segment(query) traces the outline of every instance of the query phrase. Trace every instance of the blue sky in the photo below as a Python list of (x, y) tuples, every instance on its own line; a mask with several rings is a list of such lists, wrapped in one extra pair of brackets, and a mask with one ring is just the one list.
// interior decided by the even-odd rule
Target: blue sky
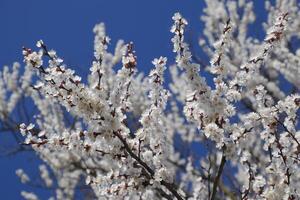
[[(174, 55), (172, 52), (172, 45), (170, 40), (172, 36), (169, 30), (172, 24), (171, 16), (179, 10), (188, 21), (190, 36), (195, 43), (201, 34), (202, 25), (200, 22), (200, 17), (204, 5), (204, 1), (184, 0), (154, 0), (150, 1), (132, 0), (125, 1), (119, 0), (88, 0), (84, 1), (76, 0), (53, 0), (49, 1), (33, 0), (0, 0), (0, 23), (1, 27), (0, 36), (0, 70), (5, 65), (10, 65), (15, 61), (23, 62), (21, 50), (22, 46), (34, 48), (37, 40), (41, 39), (46, 43), (48, 47), (57, 50), (58, 55), (62, 57), (67, 65), (77, 71), (79, 75), (84, 76), (89, 72), (89, 67), (93, 58), (93, 36), (92, 29), (96, 23), (103, 22), (106, 24), (107, 32), (111, 38), (112, 48), (118, 39), (123, 39), (127, 42), (134, 41), (136, 51), (138, 58), (138, 66), (139, 70), (148, 73), (152, 66), (151, 62), (155, 57), (168, 56), (170, 65), (174, 59)], [(24, 168), (34, 174), (38, 171), (37, 167), (40, 162), (34, 154), (25, 152), (12, 157), (0, 157), (0, 189), (1, 199), (21, 199), (19, 192), (23, 189), (36, 191), (35, 189), (22, 185), (15, 175), (15, 170), (20, 167)], [(8, 138), (1, 133), (0, 136), (0, 145), (3, 145)], [(48, 193), (38, 189), (41, 199), (45, 199)], [(262, 6), (261, 2), (256, 9), (260, 10)], [(260, 20), (265, 17), (261, 16)]]
[(93, 36), (92, 29), (95, 24), (101, 22), (105, 22), (108, 33), (112, 39), (112, 46), (120, 37), (126, 41), (134, 41), (140, 65), (140, 69), (149, 69), (153, 58), (162, 55), (172, 56), (172, 45), (170, 41), (171, 36), (169, 29), (172, 23), (171, 18), (174, 12), (179, 11), (187, 18), (192, 25), (192, 29), (199, 32), (200, 28), (200, 22), (199, 18), (204, 2), (171, 0), (163, 1), (123, 1), (111, 0), (107, 1), (95, 0), (81, 1), (77, 0), (69, 1), (61, 1), (57, 0), (51, 1), (25, 0), (27, 1), (7, 0), (0, 0), (0, 16), (1, 32), (0, 45), (1, 65), (10, 63), (15, 60), (22, 60), (21, 49), (22, 46), (33, 47), (38, 39), (43, 39), (50, 48), (54, 48), (63, 57), (67, 64), (75, 68), (81, 68), (85, 72), (91, 62), (93, 53)]

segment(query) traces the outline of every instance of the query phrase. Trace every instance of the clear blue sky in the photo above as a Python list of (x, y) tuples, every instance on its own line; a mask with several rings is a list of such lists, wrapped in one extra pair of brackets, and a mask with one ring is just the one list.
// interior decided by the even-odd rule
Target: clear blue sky
[[(203, 1), (187, 0), (154, 0), (150, 1), (134, 0), (84, 0), (53, 0), (49, 1), (33, 0), (0, 0), (0, 70), (5, 65), (10, 65), (15, 61), (22, 62), (21, 46), (25, 46), (31, 48), (35, 48), (36, 41), (42, 38), (48, 47), (57, 50), (58, 54), (64, 59), (66, 64), (72, 68), (78, 71), (79, 75), (85, 76), (89, 71), (89, 67), (93, 58), (93, 36), (92, 29), (96, 23), (103, 22), (106, 24), (107, 31), (112, 40), (112, 48), (118, 39), (123, 39), (128, 42), (133, 40), (137, 54), (139, 70), (147, 72), (152, 68), (151, 60), (162, 55), (169, 57), (169, 65), (173, 60), (172, 45), (170, 41), (172, 36), (169, 31), (172, 24), (171, 18), (174, 12), (180, 11), (189, 22), (189, 28), (193, 41), (197, 41), (202, 28), (200, 21), (200, 17), (204, 5)], [(22, 199), (19, 194), (22, 188), (28, 191), (36, 191), (35, 189), (22, 185), (15, 175), (15, 169), (21, 167), (35, 175), (38, 170), (37, 166), (39, 162), (37, 157), (30, 153), (22, 153), (11, 157), (0, 157), (0, 199)], [(3, 144), (6, 138), (2, 135), (5, 133), (0, 133), (0, 146), (5, 147)], [(47, 192), (39, 191), (41, 199), (45, 199)], [(258, 10), (263, 6), (260, 4)]]

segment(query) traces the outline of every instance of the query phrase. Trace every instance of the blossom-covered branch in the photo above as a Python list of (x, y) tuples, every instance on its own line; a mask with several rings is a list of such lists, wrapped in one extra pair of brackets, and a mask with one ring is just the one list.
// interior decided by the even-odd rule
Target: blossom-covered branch
[[(17, 169), (16, 174), (22, 183), (35, 187), (45, 188), (53, 191), (53, 199), (75, 199), (77, 188), (86, 188), (91, 199), (186, 199), (190, 200), (209, 199), (300, 199), (300, 142), (299, 119), (300, 98), (299, 89), (299, 47), (293, 44), (294, 40), (299, 38), (299, 7), (294, 0), (279, 0), (272, 4), (267, 0), (268, 21), (262, 25), (267, 34), (262, 42), (253, 37), (250, 24), (256, 20), (252, 1), (232, 1), (206, 0), (206, 7), (201, 18), (204, 22), (203, 36), (199, 41), (200, 48), (210, 57), (210, 61), (201, 62), (201, 66), (194, 62), (194, 57), (186, 40), (185, 32), (189, 22), (179, 13), (174, 14), (171, 30), (175, 64), (165, 57), (154, 58), (149, 76), (145, 76), (141, 73), (133, 42), (125, 43), (122, 39), (117, 42), (114, 52), (109, 52), (110, 40), (103, 22), (94, 26), (94, 58), (91, 62), (90, 73), (86, 80), (75, 73), (55, 51), (51, 49), (40, 39), (36, 45), (38, 49), (23, 47), (25, 70), (21, 70), (21, 65), (15, 62), (11, 68), (5, 66), (0, 73), (0, 123), (2, 132), (12, 131), (17, 147), (5, 153), (12, 155), (19, 151), (32, 150), (45, 162), (38, 167), (39, 176), (32, 176), (23, 169)], [(22, 191), (21, 195), (26, 199), (40, 199), (33, 191)], [(168, 68), (172, 79), (167, 85), (164, 77)], [(37, 109), (31, 111), (27, 110), (28, 105)], [(203, 63), (210, 63), (206, 67)]]

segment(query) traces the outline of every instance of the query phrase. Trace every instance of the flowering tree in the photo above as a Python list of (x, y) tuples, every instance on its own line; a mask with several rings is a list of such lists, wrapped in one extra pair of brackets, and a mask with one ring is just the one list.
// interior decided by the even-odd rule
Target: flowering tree
[[(300, 38), (300, 10), (296, 0), (278, 0), (274, 5), (267, 1), (268, 21), (263, 24), (267, 34), (263, 42), (249, 36), (248, 25), (255, 21), (252, 1), (232, 1), (206, 0), (207, 6), (202, 17), (205, 25), (204, 36), (198, 43), (211, 59), (209, 64), (193, 55), (185, 41), (185, 29), (188, 23), (178, 12), (174, 14), (172, 27), (174, 51), (176, 55), (176, 64), (167, 67), (167, 58), (161, 57), (153, 60), (153, 69), (147, 78), (139, 73), (133, 43), (125, 44), (122, 40), (118, 41), (114, 53), (107, 52), (110, 39), (106, 34), (103, 22), (95, 26), (94, 57), (88, 78), (88, 83), (84, 83), (75, 71), (66, 66), (54, 50), (50, 50), (42, 40), (37, 42), (37, 50), (23, 47), (25, 67), (23, 75), (19, 75), (20, 64), (14, 63), (12, 70), (5, 66), (0, 75), (0, 112), (1, 124), (4, 129), (22, 133), (23, 139), (15, 133), (16, 140), (20, 142), (19, 150), (33, 149), (48, 166), (44, 165), (39, 166), (41, 181), (40, 186), (55, 189), (55, 195), (51, 199), (73, 199), (77, 187), (85, 187), (89, 190), (91, 199), (270, 199), (300, 199), (300, 133), (299, 129), (300, 85), (300, 49), (293, 45), (293, 41)], [(20, 105), (25, 99), (32, 102), (39, 110), (32, 116), (28, 116)], [(33, 184), (33, 180), (20, 168), (16, 173), (24, 184)], [(200, 67), (203, 73), (212, 73), (214, 85), (209, 85), (200, 73)], [(26, 199), (34, 200), (39, 198), (34, 193), (22, 191), (22, 196)], [(172, 79), (168, 86), (164, 83), (164, 70), (169, 69)], [(14, 120), (15, 109), (24, 113), (23, 121)], [(113, 69), (121, 62), (123, 66), (118, 70)]]

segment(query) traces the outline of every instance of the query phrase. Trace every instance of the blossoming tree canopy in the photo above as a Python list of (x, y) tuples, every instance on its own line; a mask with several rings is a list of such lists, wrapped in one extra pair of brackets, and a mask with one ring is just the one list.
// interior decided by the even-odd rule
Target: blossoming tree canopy
[[(34, 48), (23, 47), (25, 69), (20, 72), (20, 64), (14, 63), (12, 69), (4, 67), (0, 74), (0, 117), (2, 126), (22, 134), (23, 138), (20, 142), (20, 149), (33, 149), (46, 164), (38, 166), (41, 182), (39, 186), (56, 190), (52, 199), (73, 199), (78, 187), (85, 187), (88, 191), (87, 199), (187, 199), (191, 200), (208, 199), (300, 199), (300, 133), (299, 129), (300, 85), (300, 48), (292, 44), (294, 39), (300, 39), (300, 10), (296, 0), (279, 0), (272, 4), (266, 0), (268, 19), (263, 25), (266, 35), (262, 42), (252, 37), (248, 28), (255, 19), (252, 2), (243, 0), (235, 1), (206, 0), (206, 7), (201, 18), (204, 23), (203, 37), (199, 41), (200, 48), (211, 58), (210, 62), (199, 60), (190, 49), (185, 34), (188, 21), (179, 13), (174, 13), (171, 31), (175, 62), (167, 61), (166, 57), (154, 58), (152, 71), (146, 76), (139, 72), (137, 56), (132, 42), (127, 43), (122, 40), (117, 42), (114, 52), (109, 52), (110, 37), (106, 35), (105, 25), (101, 23), (94, 26), (94, 59), (86, 82), (81, 79), (72, 68), (68, 67), (56, 52), (48, 47), (41, 39)], [(34, 116), (29, 116), (30, 123), (13, 120), (13, 112), (24, 98), (30, 99), (38, 111)], [(31, 185), (34, 181), (23, 169), (17, 169), (16, 174), (22, 183)], [(20, 195), (29, 200), (40, 199), (33, 191), (22, 191)], [(213, 74), (213, 84), (209, 85), (202, 73)], [(165, 71), (169, 72), (172, 80), (168, 83), (164, 82)], [(115, 67), (121, 63), (121, 67), (118, 71)]]

